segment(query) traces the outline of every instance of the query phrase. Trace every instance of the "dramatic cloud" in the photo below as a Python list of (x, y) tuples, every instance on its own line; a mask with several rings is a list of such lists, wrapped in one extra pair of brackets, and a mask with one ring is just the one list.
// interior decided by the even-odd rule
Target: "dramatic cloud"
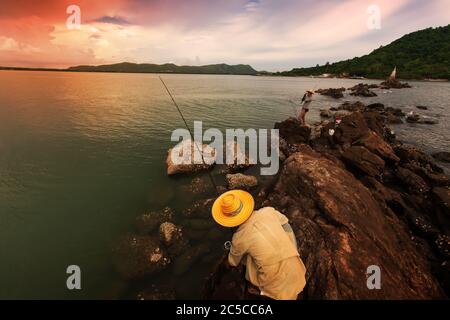
[[(320, 0), (230, 0), (226, 1), (204, 0), (77, 0), (48, 0), (34, 1), (16, 0), (3, 2), (0, 9), (0, 65), (48, 67), (64, 67), (76, 64), (94, 64), (126, 61), (159, 63), (172, 62), (179, 64), (238, 63), (250, 64), (260, 70), (285, 70), (293, 67), (314, 65), (366, 54), (375, 48), (384, 45), (409, 32), (432, 26), (445, 25), (449, 23), (450, 4), (449, 0)], [(81, 7), (81, 29), (70, 29), (66, 27), (67, 7), (75, 3)], [(370, 14), (367, 10), (370, 5), (376, 5), (381, 11), (380, 29), (368, 29), (367, 24)]]
[(127, 25), (131, 24), (124, 18), (119, 16), (102, 16), (102, 17), (95, 19), (93, 22), (107, 23), (121, 25)]

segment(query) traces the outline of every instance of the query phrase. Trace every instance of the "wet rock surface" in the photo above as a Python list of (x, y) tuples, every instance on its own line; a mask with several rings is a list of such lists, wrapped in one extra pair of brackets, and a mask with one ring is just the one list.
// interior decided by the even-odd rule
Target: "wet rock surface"
[[(380, 104), (365, 105), (361, 102), (351, 103), (347, 102), (334, 109), (348, 112), (337, 118), (322, 121), (311, 129), (312, 134), (303, 134), (295, 120), (289, 119), (276, 124), (284, 141), (282, 149), (286, 156), (274, 186), (263, 194), (264, 199), (259, 205), (272, 206), (287, 215), (298, 240), (300, 255), (307, 268), (307, 284), (302, 298), (309, 299), (428, 299), (447, 298), (450, 293), (449, 245), (450, 223), (450, 198), (449, 179), (431, 157), (416, 148), (404, 144), (396, 139), (388, 125), (391, 121), (388, 116), (403, 117), (403, 111), (398, 108), (386, 108)], [(205, 283), (205, 298), (248, 298), (240, 272), (235, 269), (227, 269), (223, 263), (219, 263)], [(378, 265), (382, 271), (382, 286), (380, 290), (368, 290), (366, 284), (366, 270), (369, 265)]]
[(407, 83), (403, 83), (396, 79), (395, 79), (390, 78), (385, 81), (384, 81), (380, 84), (380, 88), (385, 89), (392, 89), (390, 88), (396, 89), (407, 88), (411, 88), (411, 86)]
[(448, 152), (442, 151), (444, 152), (439, 152), (435, 153), (432, 155), (436, 160), (448, 163), (450, 163), (450, 152)]
[(227, 174), (226, 176), (228, 187), (230, 190), (235, 189), (243, 189), (248, 191), (258, 185), (258, 181), (256, 177), (255, 176), (240, 174), (242, 173), (239, 173), (235, 174)]
[(343, 88), (338, 88), (320, 89), (316, 90), (316, 92), (322, 95), (328, 96), (332, 97), (336, 99), (342, 98), (344, 96), (343, 93), (346, 89), (342, 87)]
[[(215, 156), (216, 152), (214, 149), (205, 144), (202, 146), (193, 142), (192, 140), (185, 140), (174, 147), (168, 150), (166, 161), (167, 175), (172, 175), (195, 172), (208, 169), (213, 166), (216, 160)], [(178, 159), (174, 163), (173, 159)]]
[(170, 264), (171, 260), (163, 250), (159, 244), (158, 240), (153, 237), (136, 235), (131, 234), (123, 237), (113, 249), (113, 257), (114, 265), (118, 273), (123, 277), (127, 279), (134, 279), (139, 278), (157, 273), (163, 270)]
[(361, 83), (357, 85), (348, 89), (352, 91), (350, 94), (351, 95), (355, 96), (370, 97), (374, 97), (378, 95), (370, 89), (372, 88), (376, 88), (379, 86), (374, 85), (370, 85)]
[(147, 212), (139, 216), (135, 220), (135, 227), (139, 234), (150, 234), (157, 229), (159, 225), (163, 222), (172, 220), (175, 213), (174, 210), (168, 207), (166, 207), (161, 210)]

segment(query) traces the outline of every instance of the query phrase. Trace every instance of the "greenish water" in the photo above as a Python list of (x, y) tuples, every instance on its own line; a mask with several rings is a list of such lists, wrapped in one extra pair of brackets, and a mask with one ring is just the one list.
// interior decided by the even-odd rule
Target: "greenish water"
[[(158, 209), (167, 204), (179, 209), (192, 199), (185, 189), (191, 178), (170, 179), (166, 176), (164, 163), (167, 149), (174, 144), (170, 140), (171, 131), (184, 125), (155, 74), (70, 73), (2, 71), (0, 78), (0, 298), (102, 298), (117, 297), (116, 292), (125, 286), (113, 269), (111, 262), (111, 246), (121, 234), (131, 231), (134, 218), (148, 209)], [(298, 101), (307, 88), (351, 87), (359, 81), (353, 80), (197, 75), (163, 75), (190, 124), (195, 120), (203, 120), (203, 128), (272, 128), (274, 122), (294, 114), (294, 101)], [(430, 109), (422, 112), (439, 119), (440, 123), (433, 126), (406, 126), (395, 128), (401, 137), (430, 151), (449, 150), (449, 111), (450, 84), (414, 82), (414, 88), (395, 91), (362, 101), (380, 101), (389, 106), (403, 106), (405, 110), (415, 110), (414, 105), (429, 105)], [(170, 274), (157, 275), (155, 281), (172, 284), (176, 280), (182, 288), (179, 297), (198, 297), (204, 277), (213, 260), (193, 267), (188, 276), (173, 280)], [(82, 291), (70, 291), (66, 289), (66, 267), (72, 264), (80, 265), (82, 272)], [(318, 120), (319, 109), (338, 105), (340, 101), (317, 95), (308, 119), (311, 123)], [(221, 254), (222, 243), (210, 243), (215, 256)]]

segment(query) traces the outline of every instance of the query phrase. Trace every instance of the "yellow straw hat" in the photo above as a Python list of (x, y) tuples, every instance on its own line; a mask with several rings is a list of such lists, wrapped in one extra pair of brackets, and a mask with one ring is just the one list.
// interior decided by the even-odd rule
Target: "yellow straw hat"
[(214, 203), (212, 207), (212, 215), (214, 220), (219, 224), (226, 227), (234, 227), (242, 224), (249, 218), (253, 211), (254, 207), (254, 200), (251, 194), (245, 191), (241, 190), (232, 190), (224, 193), (217, 198)]

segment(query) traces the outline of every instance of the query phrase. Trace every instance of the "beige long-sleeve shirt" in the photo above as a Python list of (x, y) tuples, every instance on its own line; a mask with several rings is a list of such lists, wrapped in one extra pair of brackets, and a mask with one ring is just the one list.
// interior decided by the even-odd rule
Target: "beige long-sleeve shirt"
[(271, 207), (266, 207), (253, 212), (249, 219), (239, 227), (237, 231), (233, 236), (229, 257), (230, 265), (237, 266), (243, 258), (246, 265), (246, 279), (260, 289), (262, 294), (274, 299), (287, 300), (296, 299), (298, 294), (302, 291), (306, 283), (305, 279), (306, 269), (299, 256), (297, 249), (295, 236), (289, 226), (287, 217)]

